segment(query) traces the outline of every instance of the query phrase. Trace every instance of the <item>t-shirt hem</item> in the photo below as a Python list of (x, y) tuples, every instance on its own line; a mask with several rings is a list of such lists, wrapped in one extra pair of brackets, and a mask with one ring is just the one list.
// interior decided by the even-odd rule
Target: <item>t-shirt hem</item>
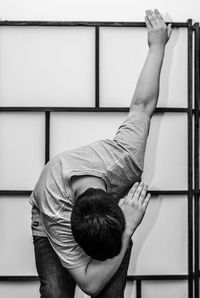
[(32, 236), (38, 236), (47, 237), (46, 233), (41, 231), (33, 231), (32, 229)]

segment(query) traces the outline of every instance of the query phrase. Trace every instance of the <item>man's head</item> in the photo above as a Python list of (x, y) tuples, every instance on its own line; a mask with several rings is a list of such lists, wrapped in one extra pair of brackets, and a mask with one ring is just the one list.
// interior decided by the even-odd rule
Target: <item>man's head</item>
[(76, 241), (83, 249), (86, 253), (94, 259), (100, 260), (104, 260), (108, 258), (112, 258), (120, 253), (122, 242), (122, 235), (125, 228), (125, 221), (124, 216), (122, 211), (118, 205), (117, 201), (110, 195), (103, 190), (99, 189), (89, 188), (82, 194), (78, 197), (76, 201), (72, 212), (71, 221), (72, 232), (74, 237)]

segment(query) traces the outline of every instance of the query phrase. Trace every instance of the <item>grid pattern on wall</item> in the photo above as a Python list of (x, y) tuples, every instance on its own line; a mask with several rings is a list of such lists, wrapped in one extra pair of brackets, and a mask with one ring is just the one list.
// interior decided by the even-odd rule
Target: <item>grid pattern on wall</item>
[[(188, 186), (187, 190), (173, 190), (151, 191), (152, 195), (187, 195), (188, 213), (187, 224), (188, 222), (188, 273), (184, 275), (131, 275), (126, 278), (131, 281), (136, 280), (136, 298), (142, 298), (142, 283), (146, 280), (184, 280), (188, 281), (188, 298), (199, 297), (199, 280), (200, 276), (199, 265), (199, 98), (200, 94), (199, 81), (199, 24), (192, 25), (192, 21), (189, 20), (185, 23), (172, 23), (173, 27), (182, 28), (187, 28), (188, 36), (188, 66), (187, 70), (188, 74), (188, 101), (187, 108), (181, 108), (161, 107), (156, 109), (155, 113), (159, 114), (166, 113), (183, 113), (187, 115), (188, 125), (188, 171), (187, 175), (188, 179)], [(100, 112), (104, 113), (111, 112), (128, 112), (128, 107), (101, 107), (100, 94), (99, 64), (100, 30), (101, 27), (145, 27), (145, 23), (141, 22), (63, 22), (14, 21), (13, 21), (1, 21), (0, 26), (70, 26), (75, 27), (86, 26), (95, 28), (95, 107), (0, 107), (0, 112), (22, 112), (26, 113), (33, 112), (41, 112), (45, 114), (45, 163), (47, 163), (50, 157), (50, 132), (51, 112), (81, 112)], [(37, 276), (0, 276), (0, 281), (29, 281), (38, 280)], [(30, 195), (31, 190), (2, 190), (0, 192), (0, 196), (22, 196), (26, 197)], [(195, 38), (195, 63), (194, 68), (195, 72), (195, 88), (194, 92), (195, 98), (195, 106), (192, 105), (193, 95), (193, 31)], [(195, 132), (193, 140), (193, 115), (194, 117), (194, 126)], [(195, 171), (193, 174), (193, 161), (195, 167)], [(193, 148), (194, 150), (194, 160), (193, 157)], [(195, 209), (193, 210), (194, 205)]]

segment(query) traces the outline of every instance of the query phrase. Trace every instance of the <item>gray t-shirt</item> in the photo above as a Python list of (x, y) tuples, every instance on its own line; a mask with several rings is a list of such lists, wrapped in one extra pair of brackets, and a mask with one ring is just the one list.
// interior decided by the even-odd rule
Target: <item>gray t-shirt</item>
[(70, 219), (75, 199), (71, 185), (71, 177), (74, 176), (88, 175), (102, 178), (106, 184), (107, 190), (118, 201), (124, 196), (136, 181), (138, 181), (142, 173), (146, 143), (149, 129), (150, 119), (146, 114), (135, 111), (130, 115), (120, 127), (113, 140), (101, 140), (80, 148), (64, 152), (56, 156), (49, 161), (44, 168), (30, 198), (30, 202), (32, 205), (32, 231), (34, 236), (46, 236), (57, 254), (63, 266), (67, 268), (75, 268), (87, 264), (90, 259), (75, 241), (72, 234)]

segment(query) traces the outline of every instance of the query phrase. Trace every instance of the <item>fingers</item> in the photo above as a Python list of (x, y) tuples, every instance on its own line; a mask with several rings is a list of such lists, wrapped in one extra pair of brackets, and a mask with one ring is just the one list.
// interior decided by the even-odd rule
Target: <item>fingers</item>
[(128, 195), (127, 198), (133, 202), (133, 203), (137, 203), (142, 206), (146, 209), (147, 206), (150, 200), (151, 196), (151, 194), (147, 193), (148, 189), (148, 185), (145, 185), (144, 182), (140, 182), (142, 183), (135, 183)]
[(141, 194), (143, 197), (145, 190), (146, 186), (142, 181), (138, 186), (134, 194), (134, 195), (133, 199), (137, 201), (139, 201), (140, 197), (141, 199)]
[(131, 189), (128, 194), (119, 204), (119, 205), (121, 208), (124, 203), (125, 205), (130, 203), (131, 204), (140, 206), (144, 207), (145, 210), (150, 200), (151, 196), (150, 194), (147, 194), (148, 188), (148, 186), (143, 183), (145, 182), (139, 182), (141, 183), (136, 182)]
[(150, 31), (152, 28), (151, 24), (148, 18), (146, 16), (145, 18), (145, 22), (148, 30)]
[(144, 184), (143, 187), (143, 188), (138, 199), (139, 203), (142, 205), (143, 204), (146, 197), (146, 193), (147, 193), (148, 186)]
[(140, 201), (141, 205), (142, 204), (146, 196), (147, 191), (148, 187), (148, 186), (143, 183), (145, 182), (139, 182), (141, 183), (136, 182), (131, 189), (128, 194), (127, 198), (129, 198), (131, 200)]
[[(166, 24), (165, 23), (164, 20), (162, 16), (158, 10), (158, 9), (153, 10), (155, 11), (149, 10), (146, 11), (146, 16), (149, 22), (151, 27), (153, 27), (157, 26), (162, 25), (162, 26)], [(149, 28), (148, 26), (147, 28)], [(149, 27), (149, 24), (148, 25)]]
[(130, 200), (131, 200), (134, 195), (137, 188), (139, 184), (140, 183), (136, 182), (129, 191), (128, 195), (125, 196), (123, 200), (122, 198), (118, 204), (121, 208), (123, 204), (125, 204)]
[(131, 199), (134, 195), (139, 185), (139, 184), (137, 181), (132, 187), (129, 192), (129, 197), (131, 197)]
[(152, 194), (148, 193), (143, 203), (144, 208), (146, 209), (149, 203), (151, 196), (151, 195)]
[(168, 38), (170, 38), (172, 31), (172, 24), (170, 24), (172, 23), (168, 24), (167, 28), (168, 30)]
[(159, 18), (159, 20), (164, 22), (164, 20), (162, 16), (158, 10), (159, 9), (154, 9), (154, 12), (157, 18), (158, 20)]
[(157, 21), (155, 13), (151, 10), (147, 10), (146, 12), (146, 16), (148, 19), (148, 20), (152, 27), (157, 25)]

